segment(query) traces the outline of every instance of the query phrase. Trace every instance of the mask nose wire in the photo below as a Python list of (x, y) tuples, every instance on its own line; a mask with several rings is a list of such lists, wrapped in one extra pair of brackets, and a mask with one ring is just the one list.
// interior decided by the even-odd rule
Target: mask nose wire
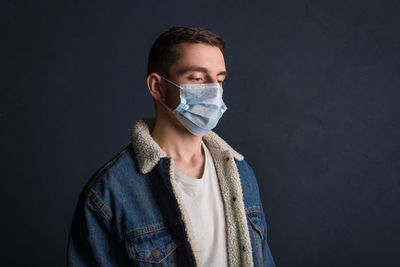
[[(181, 89), (183, 89), (181, 86), (162, 76), (160, 75), (161, 78), (167, 81)], [(214, 83), (219, 85), (218, 86), (223, 92), (223, 87), (218, 83)]]

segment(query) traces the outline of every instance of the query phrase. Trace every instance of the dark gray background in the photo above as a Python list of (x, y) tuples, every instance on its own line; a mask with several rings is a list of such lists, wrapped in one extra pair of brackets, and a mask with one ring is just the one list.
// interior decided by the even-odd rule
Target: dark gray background
[(1, 266), (61, 266), (65, 264), (67, 235), (78, 194), (89, 177), (104, 163), (130, 142), (129, 130), (136, 119), (154, 115), (152, 100), (145, 86), (147, 55), (153, 41), (162, 32), (174, 25), (193, 25), (206, 28), (223, 36), (227, 43), (226, 62), (229, 74), (223, 94), (228, 109), (215, 130), (243, 155), (255, 170), (268, 223), (268, 238), (277, 266), (399, 266), (400, 202), (400, 121), (399, 117), (400, 57), (400, 5), (399, 1), (212, 1), (6, 1), (1, 2), (0, 14), (1, 20), (0, 142), (1, 150)]

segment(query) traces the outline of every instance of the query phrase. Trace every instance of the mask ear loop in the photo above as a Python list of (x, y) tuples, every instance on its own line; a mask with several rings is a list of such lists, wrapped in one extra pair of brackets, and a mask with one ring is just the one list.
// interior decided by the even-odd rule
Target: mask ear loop
[(170, 109), (172, 108), (170, 108), (163, 102), (161, 101), (157, 101), (162, 105), (166, 108), (166, 109), (172, 113), (174, 112)]
[(167, 81), (181, 89), (182, 89), (181, 86), (180, 86), (177, 84), (164, 77), (160, 75), (161, 78)]
[[(167, 106), (163, 101), (157, 101), (160, 103), (169, 111), (173, 114), (174, 114), (172, 109)], [(167, 81), (181, 89), (182, 89), (180, 86), (166, 78), (160, 75), (161, 78)]]

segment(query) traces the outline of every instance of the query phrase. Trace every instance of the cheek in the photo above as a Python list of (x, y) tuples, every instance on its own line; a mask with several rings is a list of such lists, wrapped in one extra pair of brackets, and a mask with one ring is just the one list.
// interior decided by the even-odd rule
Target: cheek
[(168, 106), (172, 109), (175, 109), (180, 103), (180, 91), (178, 88), (177, 90), (173, 89), (170, 88), (167, 92), (166, 98), (166, 102)]

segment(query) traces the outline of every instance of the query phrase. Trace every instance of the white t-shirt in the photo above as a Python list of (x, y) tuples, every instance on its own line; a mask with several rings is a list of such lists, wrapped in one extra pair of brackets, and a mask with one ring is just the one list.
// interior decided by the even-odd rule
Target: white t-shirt
[(211, 154), (202, 141), (202, 146), (205, 152), (205, 166), (203, 176), (199, 179), (190, 177), (175, 169), (175, 175), (177, 182), (178, 189), (183, 197), (184, 202), (184, 206), (190, 218), (194, 234), (194, 240), (193, 249), (197, 259), (199, 260), (198, 265), (200, 267), (204, 266), (211, 267), (221, 267), (228, 266), (227, 259), (227, 254), (224, 209), (217, 176)]

